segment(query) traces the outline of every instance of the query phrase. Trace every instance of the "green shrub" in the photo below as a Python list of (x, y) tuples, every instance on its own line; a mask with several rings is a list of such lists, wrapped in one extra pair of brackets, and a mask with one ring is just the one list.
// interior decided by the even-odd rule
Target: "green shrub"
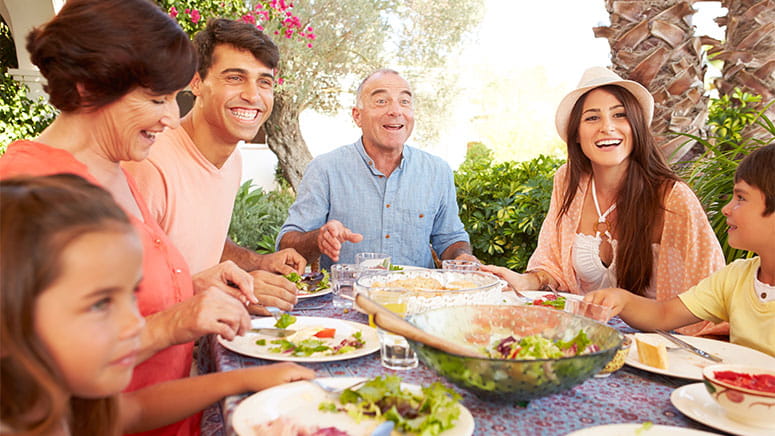
[[(706, 211), (712, 227), (721, 244), (727, 263), (739, 258), (750, 257), (754, 254), (728, 246), (726, 218), (720, 210), (728, 203), (734, 187), (734, 174), (739, 162), (755, 148), (775, 142), (775, 127), (764, 113), (766, 107), (759, 112), (752, 107), (762, 99), (758, 96), (746, 93), (736, 89), (731, 98), (727, 96), (712, 100), (709, 110), (708, 125), (712, 134), (706, 139), (682, 133), (706, 147), (704, 154), (688, 165), (679, 165), (679, 173), (695, 192)], [(753, 124), (757, 124), (764, 129), (764, 138), (745, 137), (746, 128)]]
[(37, 101), (30, 99), (27, 95), (28, 90), (26, 86), (16, 81), (7, 71), (3, 71), (0, 80), (0, 156), (4, 153), (8, 144), (16, 140), (36, 137), (52, 122), (58, 112), (41, 98)]
[(474, 255), (485, 263), (505, 266), (517, 271), (523, 271), (537, 244), (539, 231), (550, 204), (554, 173), (564, 160), (542, 155), (530, 161), (493, 163), (493, 152), (481, 144), (473, 144), (469, 149), (466, 159), (454, 175), (461, 218), (470, 236)]
[(229, 232), (230, 238), (239, 245), (256, 251), (260, 253), (271, 253), (275, 251), (274, 244), (277, 235), (288, 214), (288, 210), (295, 199), (288, 189), (284, 190), (266, 192), (260, 187), (252, 189), (252, 180), (248, 180), (240, 186), (236, 197)]

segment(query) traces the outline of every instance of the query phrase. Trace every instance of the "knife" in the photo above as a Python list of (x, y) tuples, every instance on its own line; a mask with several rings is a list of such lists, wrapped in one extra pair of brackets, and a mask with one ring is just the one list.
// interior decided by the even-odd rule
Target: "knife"
[(257, 333), (280, 338), (287, 337), (297, 332), (295, 330), (276, 328), (271, 328), (267, 327), (265, 328), (252, 328), (248, 331), (252, 333)]
[(700, 356), (704, 358), (718, 363), (723, 361), (721, 358), (715, 355), (711, 354), (692, 345), (663, 330), (659, 329), (655, 329), (655, 332), (661, 336), (669, 340), (682, 348)]

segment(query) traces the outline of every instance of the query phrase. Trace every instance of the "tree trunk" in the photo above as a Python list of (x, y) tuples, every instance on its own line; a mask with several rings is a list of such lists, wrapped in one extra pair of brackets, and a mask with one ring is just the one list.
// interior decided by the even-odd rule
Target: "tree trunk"
[(593, 28), (596, 37), (607, 38), (611, 48), (614, 71), (624, 78), (637, 81), (646, 87), (655, 98), (655, 111), (651, 127), (657, 144), (672, 163), (682, 158), (696, 143), (683, 136), (675, 136), (676, 132), (699, 135), (704, 127), (708, 106), (708, 99), (705, 95), (703, 81), (706, 68), (703, 63), (700, 39), (694, 36), (691, 17), (695, 11), (692, 6), (693, 0), (648, 0), (640, 1), (606, 0), (606, 8), (610, 15), (611, 26)]
[(275, 93), (274, 107), (271, 115), (265, 124), (267, 136), (267, 143), (270, 149), (277, 156), (279, 165), (285, 178), (290, 184), (295, 193), (308, 163), (312, 160), (312, 156), (301, 134), (299, 119), (299, 112), (293, 105), (287, 104), (282, 93)]
[[(709, 52), (713, 59), (723, 61), (722, 76), (714, 82), (721, 95), (732, 95), (735, 88), (761, 96), (762, 100), (758, 108), (760, 110), (775, 99), (775, 0), (721, 0), (722, 6), (728, 9), (727, 16), (715, 19), (720, 26), (726, 26), (725, 41), (721, 42), (709, 38), (705, 41), (711, 44), (712, 48)], [(751, 125), (742, 133), (746, 137), (769, 138), (768, 134), (759, 125)], [(769, 107), (766, 113), (770, 120), (775, 120), (775, 103)]]

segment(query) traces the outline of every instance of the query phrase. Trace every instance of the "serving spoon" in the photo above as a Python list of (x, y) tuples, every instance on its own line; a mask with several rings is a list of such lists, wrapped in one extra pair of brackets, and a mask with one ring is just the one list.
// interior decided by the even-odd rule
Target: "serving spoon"
[(441, 350), (453, 354), (470, 357), (476, 357), (481, 358), (485, 356), (475, 351), (470, 348), (426, 332), (418, 328), (373, 300), (361, 293), (355, 297), (356, 304), (368, 314), (373, 315), (374, 323), (381, 328), (387, 331)]

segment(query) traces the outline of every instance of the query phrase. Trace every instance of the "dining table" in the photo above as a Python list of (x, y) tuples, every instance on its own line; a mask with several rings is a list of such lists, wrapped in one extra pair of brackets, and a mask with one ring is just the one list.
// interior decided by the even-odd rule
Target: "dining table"
[[(584, 428), (617, 423), (641, 424), (648, 422), (655, 424), (697, 429), (711, 433), (724, 434), (685, 416), (671, 404), (670, 396), (674, 389), (697, 381), (666, 376), (627, 366), (605, 377), (593, 377), (568, 390), (524, 403), (508, 403), (484, 400), (451, 384), (421, 362), (416, 368), (398, 371), (386, 369), (381, 365), (378, 351), (369, 355), (347, 360), (302, 364), (316, 371), (317, 377), (359, 377), (372, 378), (379, 375), (391, 374), (398, 375), (407, 383), (426, 385), (439, 381), (458, 392), (462, 398), (461, 403), (473, 415), (475, 424), (474, 435), (564, 435)], [(270, 364), (274, 362), (238, 354), (224, 347), (214, 335), (201, 338), (198, 345), (197, 363), (200, 373), (227, 371), (257, 365)], [(236, 408), (250, 393), (225, 398), (207, 408), (203, 413), (201, 428), (202, 436), (232, 436), (236, 434), (229, 422)], [(367, 324), (367, 315), (356, 310), (334, 309), (330, 294), (301, 300), (291, 313), (297, 316), (327, 317)], [(607, 323), (625, 333), (637, 332), (615, 317)]]

